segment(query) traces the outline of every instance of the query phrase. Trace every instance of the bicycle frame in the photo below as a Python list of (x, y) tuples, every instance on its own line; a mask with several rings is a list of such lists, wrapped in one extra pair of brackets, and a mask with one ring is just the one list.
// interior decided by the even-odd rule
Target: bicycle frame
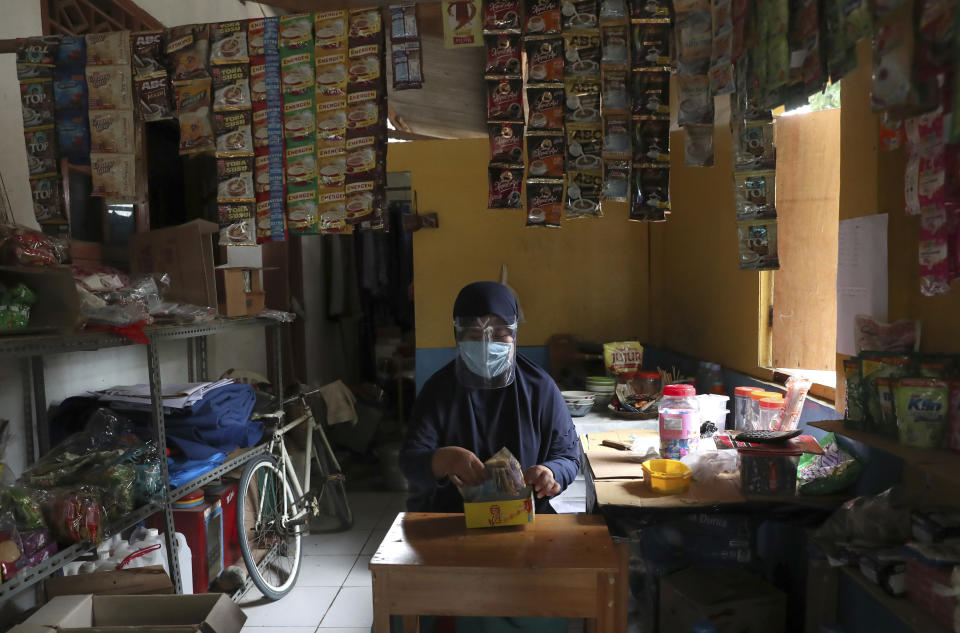
[[(306, 413), (286, 424), (278, 426), (274, 431), (268, 446), (268, 452), (278, 459), (282, 478), (293, 490), (296, 500), (303, 499), (305, 490), (310, 490), (311, 472), (311, 461), (313, 446), (313, 432), (316, 427), (316, 423), (307, 406)], [(284, 436), (304, 422), (308, 423), (306, 444), (304, 472), (304, 482), (302, 486), (285, 445)], [(283, 516), (288, 518), (284, 521), (289, 524), (301, 520), (308, 511), (307, 507), (301, 507), (295, 516), (289, 516), (290, 506), (290, 501), (284, 494), (283, 507)], [(286, 416), (283, 412), (279, 412), (274, 416), (282, 420)], [(262, 505), (265, 500), (261, 498), (259, 510), (262, 514)]]

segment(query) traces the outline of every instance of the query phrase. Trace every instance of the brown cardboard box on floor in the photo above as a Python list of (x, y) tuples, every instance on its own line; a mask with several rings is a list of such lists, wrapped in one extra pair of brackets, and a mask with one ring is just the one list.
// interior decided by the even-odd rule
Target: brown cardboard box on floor
[(144, 596), (94, 596), (90, 595), (60, 596), (52, 599), (22, 624), (12, 628), (9, 633), (90, 633), (108, 630), (135, 630), (141, 633), (240, 633), (247, 616), (226, 594), (199, 594), (194, 595)]
[(223, 266), (216, 269), (216, 279), (218, 307), (221, 315), (230, 317), (252, 315), (259, 314), (264, 309), (265, 297), (262, 286), (262, 269)]
[(47, 598), (65, 595), (89, 594), (98, 595), (131, 595), (174, 594), (172, 582), (162, 566), (148, 566), (138, 568), (80, 574), (46, 579), (44, 588)]
[(166, 273), (170, 278), (170, 286), (165, 295), (165, 299), (207, 307), (217, 308), (212, 235), (218, 232), (218, 224), (202, 220), (195, 220), (182, 225), (134, 234), (130, 239), (130, 258), (131, 272), (135, 274)]
[(737, 569), (709, 569), (689, 568), (665, 577), (660, 580), (660, 630), (666, 632), (690, 631), (696, 621), (710, 621), (720, 633), (783, 633), (785, 626), (786, 597), (784, 593), (768, 584), (758, 577)]

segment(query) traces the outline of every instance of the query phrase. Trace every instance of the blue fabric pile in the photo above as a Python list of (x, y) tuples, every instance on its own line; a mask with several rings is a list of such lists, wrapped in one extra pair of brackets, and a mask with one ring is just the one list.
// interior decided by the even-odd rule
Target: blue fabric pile
[(168, 445), (179, 450), (186, 459), (191, 461), (206, 460), (218, 453), (228, 453), (236, 449), (253, 446), (262, 438), (264, 430), (260, 422), (250, 420), (256, 399), (253, 387), (245, 384), (232, 384), (215, 389), (204, 395), (202, 399), (186, 408), (175, 410), (165, 416)]

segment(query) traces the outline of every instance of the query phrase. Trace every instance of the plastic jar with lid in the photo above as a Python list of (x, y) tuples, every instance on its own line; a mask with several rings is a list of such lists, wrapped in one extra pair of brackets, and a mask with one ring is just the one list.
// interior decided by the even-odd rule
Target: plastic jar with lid
[(689, 453), (697, 451), (700, 437), (700, 413), (695, 388), (690, 385), (668, 385), (663, 388), (663, 396), (658, 404), (661, 457), (669, 459), (680, 459)]
[(756, 430), (773, 430), (775, 429), (784, 404), (783, 398), (764, 398), (758, 402), (759, 414)]
[(661, 378), (659, 372), (655, 371), (640, 371), (634, 379), (636, 393), (653, 397), (659, 396), (661, 390)]
[(759, 424), (759, 401), (767, 398), (782, 399), (782, 395), (774, 392), (762, 391), (758, 391), (750, 393), (750, 405), (745, 422), (745, 428), (749, 430), (756, 430), (760, 429)]
[(734, 429), (739, 431), (747, 429), (746, 423), (748, 410), (750, 403), (750, 394), (754, 392), (760, 392), (765, 390), (759, 387), (739, 386), (734, 390), (735, 400), (735, 406)]

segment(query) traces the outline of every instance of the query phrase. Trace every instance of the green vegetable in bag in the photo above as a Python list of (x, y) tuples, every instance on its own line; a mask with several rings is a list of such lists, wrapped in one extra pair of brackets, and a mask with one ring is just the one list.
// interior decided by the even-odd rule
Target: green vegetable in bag
[(804, 453), (799, 460), (797, 472), (798, 482), (798, 490), (801, 494), (814, 495), (822, 495), (840, 492), (848, 487), (856, 481), (863, 469), (863, 464), (851, 454), (839, 447), (835, 433), (828, 433), (820, 443), (824, 451), (823, 455)]

